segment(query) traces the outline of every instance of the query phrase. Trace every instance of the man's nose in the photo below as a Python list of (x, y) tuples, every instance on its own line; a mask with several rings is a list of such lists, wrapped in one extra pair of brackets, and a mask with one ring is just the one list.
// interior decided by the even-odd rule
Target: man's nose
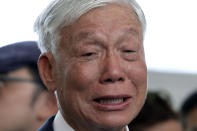
[(125, 79), (125, 75), (123, 69), (121, 67), (120, 59), (116, 56), (113, 55), (111, 56), (106, 57), (101, 66), (103, 67), (102, 70), (103, 68), (102, 73), (102, 75), (100, 79), (100, 81), (103, 85), (104, 84), (119, 82), (123, 82)]

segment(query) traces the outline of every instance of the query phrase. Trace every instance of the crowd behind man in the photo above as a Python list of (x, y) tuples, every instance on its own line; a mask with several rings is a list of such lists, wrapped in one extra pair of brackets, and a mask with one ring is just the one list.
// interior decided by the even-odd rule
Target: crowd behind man
[(180, 111), (182, 115), (182, 119), (184, 127), (187, 131), (197, 131), (197, 90), (195, 91), (189, 95), (188, 96), (183, 102), (181, 107)]
[(51, 99), (55, 99), (47, 90), (47, 89), (43, 84), (38, 73), (37, 62), (40, 52), (37, 46), (37, 43), (33, 41), (23, 41), (25, 42), (20, 42), (1, 47), (0, 48), (0, 118), (0, 131), (36, 131), (44, 122), (48, 117), (55, 114), (57, 110), (57, 106), (56, 103), (51, 103)]
[(176, 111), (173, 109), (169, 95), (164, 93), (158, 92), (148, 92), (148, 94), (144, 105), (142, 109), (136, 118), (129, 124), (129, 128), (134, 131), (183, 131), (183, 128), (181, 123), (180, 114)]
[(129, 128), (135, 131), (197, 131), (197, 93), (195, 90), (193, 93), (189, 94), (187, 98), (183, 100), (182, 104), (179, 109), (174, 109), (172, 101), (171, 103), (171, 99), (170, 95), (162, 92), (157, 92), (149, 91), (144, 105), (142, 109), (135, 119), (129, 124)]

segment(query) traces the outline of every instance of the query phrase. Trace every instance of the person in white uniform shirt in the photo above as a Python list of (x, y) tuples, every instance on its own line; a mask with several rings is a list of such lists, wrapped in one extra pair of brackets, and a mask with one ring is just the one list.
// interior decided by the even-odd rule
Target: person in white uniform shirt
[(39, 36), (39, 47), (42, 53), (39, 59), (38, 64), (41, 77), (48, 90), (56, 94), (59, 105), (59, 110), (56, 116), (51, 117), (38, 131), (69, 131), (73, 130), (80, 131), (123, 131), (128, 130), (127, 125), (136, 117), (143, 105), (146, 96), (147, 82), (147, 70), (144, 53), (143, 42), (146, 25), (145, 17), (139, 5), (133, 0), (53, 0), (37, 19), (34, 28)]

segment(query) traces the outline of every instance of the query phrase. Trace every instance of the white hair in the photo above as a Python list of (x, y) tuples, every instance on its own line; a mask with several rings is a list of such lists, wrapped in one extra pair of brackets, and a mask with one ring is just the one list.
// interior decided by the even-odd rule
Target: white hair
[(53, 0), (37, 19), (34, 26), (34, 30), (38, 33), (39, 38), (38, 43), (38, 45), (42, 53), (47, 52), (56, 53), (56, 49), (58, 45), (59, 39), (59, 29), (63, 28), (63, 27), (71, 25), (74, 22), (81, 16), (86, 13), (90, 10), (94, 8), (107, 5), (107, 4), (116, 2), (125, 4), (131, 7), (131, 11), (133, 11), (136, 13), (137, 17), (140, 22), (142, 27), (143, 35), (144, 35), (146, 27), (146, 22), (144, 14), (142, 10), (135, 0)]

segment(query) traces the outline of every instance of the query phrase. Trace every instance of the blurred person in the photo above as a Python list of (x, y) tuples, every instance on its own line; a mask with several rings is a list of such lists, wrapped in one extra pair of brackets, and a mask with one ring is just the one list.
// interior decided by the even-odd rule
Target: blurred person
[(34, 131), (38, 129), (48, 117), (55, 114), (57, 110), (57, 106), (56, 103), (52, 103), (51, 99), (55, 99), (47, 90), (41, 81), (37, 68), (37, 62), (40, 52), (37, 46), (37, 43), (33, 41), (27, 41), (23, 42), (20, 42), (1, 47), (0, 48), (0, 118), (0, 131)]
[(133, 130), (134, 131), (183, 131), (183, 128), (181, 124), (180, 118), (177, 112), (174, 111), (171, 106), (170, 103), (169, 99), (163, 97), (161, 96), (163, 95), (158, 92), (149, 92), (146, 99), (145, 103), (142, 109), (136, 118), (129, 124), (129, 128)]
[(134, 119), (143, 105), (146, 96), (147, 80), (147, 71), (144, 54), (143, 42), (146, 23), (144, 15), (141, 9), (134, 0), (54, 0), (38, 18), (35, 24), (35, 29), (39, 36), (39, 46), (42, 52), (38, 62), (40, 74), (42, 79), (49, 91), (53, 92), (57, 95), (59, 111), (56, 116), (51, 117), (47, 122), (39, 131), (71, 131), (75, 130), (80, 131), (128, 131), (127, 124)]
[(197, 91), (195, 91), (186, 98), (181, 107), (181, 112), (183, 120), (183, 122), (184, 126), (187, 131), (197, 131)]

